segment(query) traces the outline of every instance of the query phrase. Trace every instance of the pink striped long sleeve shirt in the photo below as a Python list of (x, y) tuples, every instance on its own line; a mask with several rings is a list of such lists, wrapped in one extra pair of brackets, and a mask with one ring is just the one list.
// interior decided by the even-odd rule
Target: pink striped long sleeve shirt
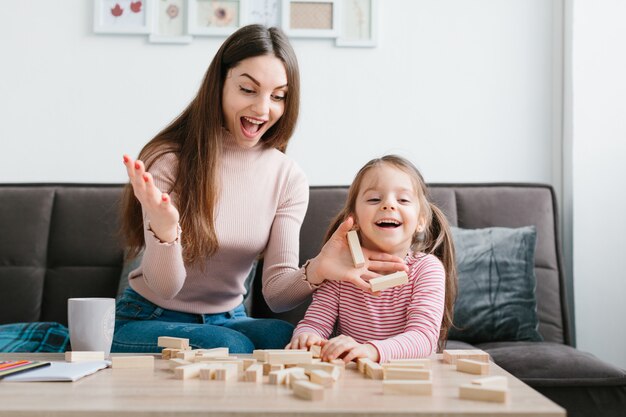
[(325, 339), (330, 337), (336, 325), (338, 334), (350, 336), (360, 343), (368, 343), (376, 347), (379, 353), (381, 363), (395, 358), (415, 358), (428, 356), (436, 351), (445, 303), (445, 270), (440, 260), (433, 255), (420, 253), (408, 255), (405, 260), (409, 268), (409, 282), (404, 285), (383, 290), (379, 296), (374, 296), (361, 290), (352, 284), (346, 282), (328, 281), (313, 294), (313, 300), (304, 317), (299, 323), (294, 332), (294, 336), (303, 333), (314, 333)]

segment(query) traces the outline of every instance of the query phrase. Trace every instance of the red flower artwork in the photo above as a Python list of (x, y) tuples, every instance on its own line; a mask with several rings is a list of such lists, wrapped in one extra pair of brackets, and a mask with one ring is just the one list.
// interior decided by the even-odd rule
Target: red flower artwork
[(141, 12), (142, 2), (140, 1), (132, 2), (131, 0), (130, 7), (132, 12), (137, 13)]
[(117, 3), (116, 3), (114, 8), (111, 9), (111, 13), (114, 17), (118, 17), (122, 15), (123, 14), (123, 10), (119, 4)]

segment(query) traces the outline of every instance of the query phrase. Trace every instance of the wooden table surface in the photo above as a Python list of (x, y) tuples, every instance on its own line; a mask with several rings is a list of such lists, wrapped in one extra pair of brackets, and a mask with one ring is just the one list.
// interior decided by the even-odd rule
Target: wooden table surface
[[(367, 379), (350, 364), (344, 376), (333, 388), (326, 388), (324, 401), (309, 401), (296, 398), (288, 387), (268, 384), (266, 375), (262, 384), (239, 381), (227, 382), (194, 379), (177, 381), (168, 369), (167, 361), (157, 358), (154, 370), (108, 368), (74, 382), (10, 382), (0, 380), (0, 416), (28, 417), (33, 416), (103, 416), (107, 415), (140, 417), (178, 416), (245, 417), (258, 416), (295, 416), (299, 417), (320, 416), (367, 416), (371, 417), (414, 416), (509, 416), (566, 416), (566, 411), (491, 362), (490, 375), (507, 375), (511, 395), (510, 402), (503, 404), (464, 400), (459, 399), (459, 386), (479, 377), (457, 372), (454, 366), (443, 363), (440, 354), (432, 362), (433, 380), (433, 396), (391, 396), (382, 394), (382, 381)], [(6, 354), (0, 354), (0, 360), (28, 359), (33, 360), (63, 361), (63, 354)]]

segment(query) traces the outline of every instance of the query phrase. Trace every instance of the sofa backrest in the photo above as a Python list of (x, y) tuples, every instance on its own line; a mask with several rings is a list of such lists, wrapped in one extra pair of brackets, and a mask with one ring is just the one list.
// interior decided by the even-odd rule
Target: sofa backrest
[[(0, 184), (0, 312), (0, 323), (43, 321), (67, 322), (67, 299), (73, 297), (115, 297), (123, 264), (123, 251), (119, 234), (119, 207), (122, 185), (58, 184)], [(452, 224), (464, 228), (537, 226), (537, 244), (535, 261), (539, 330), (546, 341), (571, 344), (569, 322), (560, 247), (557, 212), (554, 193), (551, 186), (532, 184), (431, 184), (431, 194), (436, 204), (443, 209)], [(347, 186), (313, 186), (311, 190), (310, 204), (301, 232), (300, 263), (318, 254), (327, 227), (346, 199)], [(260, 267), (251, 293), (250, 314), (255, 317), (279, 317), (295, 323), (303, 316), (307, 303), (287, 313), (271, 313), (260, 292)]]
[(122, 242), (118, 237), (119, 201), (122, 189), (121, 185), (92, 185), (70, 184), (66, 185), (4, 184), (0, 186), (0, 284), (0, 323), (44, 321), (54, 321), (67, 325), (67, 299), (74, 297), (115, 297), (123, 262)]
[[(533, 225), (537, 227), (537, 240), (535, 260), (535, 270), (537, 282), (536, 293), (539, 324), (539, 331), (546, 341), (571, 344), (565, 280), (563, 271), (558, 228), (558, 213), (554, 191), (551, 186), (538, 184), (429, 184), (431, 196), (436, 205), (442, 209), (453, 226), (470, 229), (490, 227), (518, 227)], [(345, 202), (347, 195), (347, 186), (327, 187), (321, 187), (311, 186), (309, 208), (301, 230), (300, 245), (300, 264), (315, 256), (321, 248), (323, 237), (330, 222)], [(277, 317), (296, 323), (304, 315), (308, 302), (287, 313), (271, 313), (260, 294), (260, 267), (255, 278), (252, 306), (252, 314), (257, 317)]]

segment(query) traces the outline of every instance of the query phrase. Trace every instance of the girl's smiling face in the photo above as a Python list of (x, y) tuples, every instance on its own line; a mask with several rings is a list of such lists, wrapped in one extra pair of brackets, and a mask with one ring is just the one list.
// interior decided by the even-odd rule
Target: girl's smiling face
[(410, 249), (414, 234), (422, 231), (424, 223), (420, 215), (419, 202), (411, 176), (402, 170), (389, 164), (382, 164), (372, 168), (364, 176), (357, 197), (355, 209), (355, 216), (360, 232), (362, 244), (367, 249), (376, 250), (397, 256), (404, 257)]
[(249, 148), (257, 144), (265, 132), (275, 124), (283, 114), (285, 109), (285, 100), (287, 93), (287, 77), (285, 67), (282, 61), (273, 55), (262, 55), (241, 60), (235, 67), (230, 69), (225, 81), (222, 96), (222, 105), (226, 128), (233, 136), (239, 146)]

